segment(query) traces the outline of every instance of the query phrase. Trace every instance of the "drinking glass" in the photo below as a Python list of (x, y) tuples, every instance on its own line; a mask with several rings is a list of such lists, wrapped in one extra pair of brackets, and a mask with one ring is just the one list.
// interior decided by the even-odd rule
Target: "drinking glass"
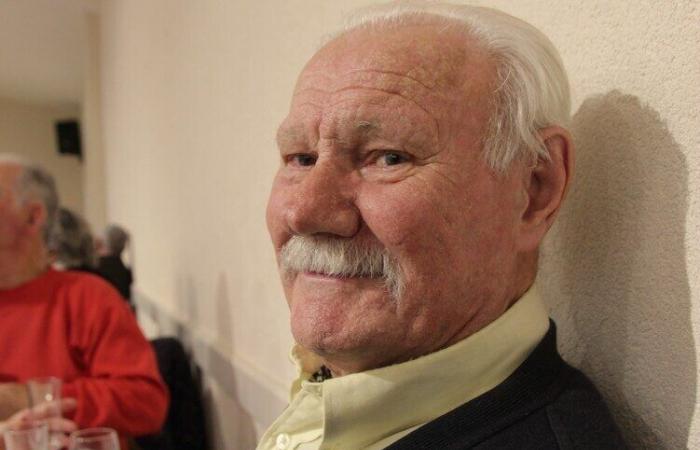
[(117, 434), (113, 429), (107, 428), (90, 428), (72, 432), (69, 438), (69, 450), (120, 450)]
[(3, 434), (6, 450), (49, 450), (49, 437), (48, 424), (45, 422), (30, 422), (29, 424), (5, 430)]
[[(27, 380), (27, 387), (30, 407), (36, 407), (46, 403), (52, 403), (60, 406), (61, 394), (61, 389), (62, 383), (61, 379), (54, 377), (40, 377)], [(55, 412), (51, 417), (61, 417), (60, 407), (57, 405)]]
[[(60, 417), (62, 416), (60, 407), (62, 380), (55, 377), (39, 377), (30, 379), (26, 383), (28, 392), (29, 404), (32, 409), (42, 408), (42, 419), (48, 419)], [(59, 449), (61, 446), (62, 433), (50, 433), (50, 445), (51, 449)]]

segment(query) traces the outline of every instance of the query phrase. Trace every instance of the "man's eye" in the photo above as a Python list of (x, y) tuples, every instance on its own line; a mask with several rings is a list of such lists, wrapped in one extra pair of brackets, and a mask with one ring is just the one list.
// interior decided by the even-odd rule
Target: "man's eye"
[(378, 157), (377, 164), (381, 166), (395, 166), (409, 161), (408, 157), (402, 153), (396, 152), (384, 152)]
[(288, 164), (297, 166), (301, 166), (306, 167), (314, 165), (316, 161), (316, 157), (312, 155), (308, 154), (293, 154), (295, 155), (290, 155), (287, 159)]

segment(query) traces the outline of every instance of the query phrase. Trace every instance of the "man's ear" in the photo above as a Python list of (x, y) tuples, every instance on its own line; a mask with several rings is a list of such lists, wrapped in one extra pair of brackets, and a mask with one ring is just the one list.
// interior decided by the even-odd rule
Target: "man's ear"
[(46, 209), (42, 203), (33, 201), (26, 206), (27, 210), (26, 220), (25, 223), (27, 227), (26, 229), (28, 233), (32, 234), (39, 233), (39, 234), (43, 233), (43, 228), (47, 219), (47, 214)]
[(527, 203), (521, 218), (519, 238), (519, 247), (521, 251), (532, 251), (537, 249), (552, 224), (561, 206), (572, 179), (574, 168), (574, 146), (570, 133), (564, 128), (557, 126), (552, 126), (539, 130), (540, 136), (550, 156), (549, 160), (539, 159), (534, 166), (526, 169), (524, 184)]

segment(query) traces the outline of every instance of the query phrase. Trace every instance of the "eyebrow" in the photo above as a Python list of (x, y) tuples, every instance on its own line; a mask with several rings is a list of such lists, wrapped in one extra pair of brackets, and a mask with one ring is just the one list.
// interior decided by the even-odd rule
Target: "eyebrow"
[(283, 124), (278, 129), (275, 138), (275, 140), (278, 146), (282, 145), (284, 142), (289, 143), (295, 141), (304, 136), (303, 130), (298, 127), (288, 127)]
[(382, 130), (382, 127), (378, 121), (374, 121), (360, 120), (355, 125), (355, 129), (360, 132), (363, 138), (370, 138), (374, 134)]
[(378, 122), (374, 121), (370, 121), (362, 120), (358, 122), (357, 123), (355, 127), (358, 130), (369, 133), (369, 132), (381, 129), (381, 127)]
[[(288, 127), (282, 126), (277, 130), (276, 137), (276, 143), (279, 145), (285, 142), (290, 142), (297, 141), (301, 138), (303, 138), (305, 134), (302, 127)], [(382, 128), (378, 121), (359, 120), (355, 125), (355, 129), (362, 133), (366, 137), (370, 136), (373, 133), (381, 130)]]

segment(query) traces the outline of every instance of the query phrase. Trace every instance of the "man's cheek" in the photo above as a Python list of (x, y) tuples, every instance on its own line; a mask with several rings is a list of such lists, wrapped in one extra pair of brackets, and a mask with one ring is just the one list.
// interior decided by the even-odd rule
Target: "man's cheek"
[(291, 309), (293, 302), (293, 279), (290, 277), (285, 277), (282, 273), (282, 284), (285, 297), (289, 308)]
[(381, 195), (358, 200), (358, 205), (363, 218), (368, 227), (386, 248), (402, 246), (409, 240), (414, 240), (420, 237), (425, 229), (430, 228), (432, 220), (430, 212), (430, 204), (418, 196), (408, 194), (404, 195)]

